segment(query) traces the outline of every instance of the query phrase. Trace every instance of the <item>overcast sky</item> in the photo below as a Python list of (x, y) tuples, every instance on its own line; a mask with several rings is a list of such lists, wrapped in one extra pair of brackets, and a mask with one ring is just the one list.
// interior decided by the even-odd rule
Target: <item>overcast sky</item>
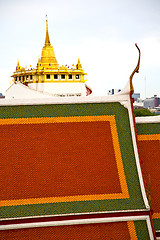
[(11, 81), (10, 77), (15, 69), (18, 59), (22, 66), (29, 66), (36, 67), (36, 65), (45, 41), (45, 25), (46, 13), (48, 17), (50, 42), (54, 48), (57, 60), (60, 65), (69, 65), (76, 64), (79, 56), (82, 66), (87, 74), (87, 84), (92, 88), (94, 95), (106, 95), (109, 89), (115, 88), (122, 89), (128, 80), (137, 63), (138, 57), (138, 52), (135, 46), (136, 42), (141, 50), (141, 62), (139, 74), (134, 75), (133, 84), (136, 92), (140, 92), (142, 98), (146, 97), (150, 97), (156, 94), (160, 97), (160, 0), (83, 0), (79, 1), (75, 0), (30, 0), (26, 1), (22, 0), (6, 0), (0, 2), (0, 86), (0, 92), (4, 92), (9, 86)]

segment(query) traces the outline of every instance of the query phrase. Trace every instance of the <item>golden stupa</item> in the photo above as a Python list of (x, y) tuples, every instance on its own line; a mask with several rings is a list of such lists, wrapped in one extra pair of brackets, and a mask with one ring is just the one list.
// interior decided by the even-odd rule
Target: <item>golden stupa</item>
[(48, 21), (46, 18), (46, 34), (45, 43), (42, 50), (41, 56), (42, 57), (38, 59), (37, 67), (35, 68), (31, 68), (27, 69), (21, 66), (19, 62), (17, 63), (16, 70), (11, 77), (13, 77), (13, 82), (15, 83), (19, 82), (24, 84), (26, 85), (34, 83), (63, 82), (79, 82), (83, 83), (87, 80), (84, 79), (84, 75), (86, 75), (86, 74), (82, 68), (79, 58), (78, 57), (78, 62), (75, 66), (73, 63), (72, 67), (68, 67), (67, 65), (63, 66), (64, 65), (60, 66), (59, 65), (55, 56), (54, 49), (52, 45), (51, 44), (48, 31)]

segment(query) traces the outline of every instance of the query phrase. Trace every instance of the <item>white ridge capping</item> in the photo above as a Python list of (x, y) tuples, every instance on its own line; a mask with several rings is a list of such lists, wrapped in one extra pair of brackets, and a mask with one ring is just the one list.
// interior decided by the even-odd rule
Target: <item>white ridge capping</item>
[(136, 123), (160, 123), (160, 115), (156, 115), (158, 116), (153, 116), (139, 117), (134, 118), (136, 119)]
[(129, 105), (130, 105), (128, 109), (129, 117), (131, 132), (132, 139), (134, 152), (135, 156), (136, 163), (138, 174), (140, 184), (142, 195), (145, 205), (147, 209), (151, 209), (150, 208), (147, 197), (144, 185), (142, 174), (140, 163), (139, 157), (137, 144), (135, 130), (132, 111), (130, 97), (129, 95)]
[(72, 220), (54, 221), (43, 222), (29, 223), (10, 224), (0, 226), (0, 230), (4, 230), (19, 229), (34, 228), (39, 227), (43, 227), (66, 226), (75, 225), (86, 224), (105, 223), (121, 222), (130, 221), (145, 220), (147, 224), (148, 230), (149, 235), (151, 240), (154, 239), (152, 228), (149, 216), (143, 215), (139, 216), (135, 216), (121, 217), (100, 218), (96, 218)]
[(142, 191), (142, 195), (145, 205), (147, 209), (151, 209), (150, 208), (146, 194), (146, 193), (143, 180), (141, 169), (139, 157), (138, 151), (136, 138), (134, 124), (132, 110), (130, 98), (130, 80), (129, 80), (124, 88), (119, 94), (123, 95), (123, 94), (127, 96), (128, 100), (127, 102), (129, 117), (131, 132), (132, 139), (134, 152), (135, 156), (137, 169), (140, 183), (141, 191)]
[(126, 96), (126, 100), (124, 101), (119, 102), (122, 104), (120, 105), (122, 105), (126, 108), (128, 109), (129, 107), (129, 98), (128, 98), (130, 95), (130, 81), (128, 81), (125, 86), (122, 90), (122, 91), (114, 95), (118, 96), (116, 95)]
[(39, 98), (31, 99), (1, 99), (0, 102), (0, 106), (6, 106), (23, 105), (32, 105), (57, 104), (67, 104), (86, 103), (99, 103), (114, 102), (118, 102), (120, 103), (125, 102), (128, 100), (128, 96), (126, 95), (122, 95), (117, 94), (117, 95), (99, 96), (93, 96), (75, 97), (56, 97), (48, 98), (50, 97), (43, 99)]
[(121, 95), (130, 95), (130, 80), (128, 80), (125, 86), (122, 90), (122, 91), (117, 94)]

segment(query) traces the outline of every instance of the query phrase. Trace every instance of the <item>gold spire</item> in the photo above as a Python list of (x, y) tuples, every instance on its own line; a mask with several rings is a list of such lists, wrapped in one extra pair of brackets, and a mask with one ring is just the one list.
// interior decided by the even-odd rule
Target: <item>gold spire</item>
[(45, 46), (50, 46), (51, 45), (49, 37), (48, 29), (48, 25), (47, 14), (46, 17), (46, 33)]
[(48, 29), (48, 25), (47, 14), (46, 17), (46, 37), (44, 46), (42, 50), (41, 59), (41, 61), (42, 67), (47, 68), (58, 69), (58, 65), (55, 55), (53, 47), (51, 45), (49, 37)]

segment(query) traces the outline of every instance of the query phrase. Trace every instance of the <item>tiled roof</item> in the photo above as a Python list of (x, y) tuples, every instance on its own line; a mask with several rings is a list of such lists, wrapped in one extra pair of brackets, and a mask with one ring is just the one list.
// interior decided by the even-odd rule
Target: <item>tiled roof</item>
[[(144, 187), (139, 160), (137, 153), (137, 149), (132, 111), (129, 98), (125, 96), (120, 96), (118, 100), (110, 101), (105, 98), (100, 101), (100, 99), (92, 98), (87, 102), (86, 98), (77, 102), (38, 104), (28, 104), (6, 105), (0, 106), (0, 122), (1, 142), (0, 147), (1, 157), (0, 180), (3, 186), (0, 196), (0, 217), (2, 220), (1, 235), (4, 229), (6, 234), (9, 228), (14, 233), (14, 227), (21, 228), (19, 222), (26, 218), (32, 226), (33, 217), (37, 219), (37, 223), (43, 227), (45, 233), (45, 223), (41, 225), (42, 217), (46, 219), (50, 216), (53, 218), (47, 227), (56, 226), (55, 231), (60, 228), (61, 223), (64, 216), (71, 218), (72, 224), (68, 218), (65, 225), (80, 225), (76, 229), (81, 229), (83, 224), (87, 221), (86, 232), (89, 223), (91, 228), (96, 229), (97, 224), (101, 224), (102, 228), (105, 226), (107, 230), (106, 236), (110, 236), (111, 228), (115, 231), (116, 227), (122, 225), (117, 233), (124, 236), (126, 240), (128, 235), (137, 236), (137, 240), (144, 230), (144, 239), (148, 239), (148, 234), (152, 239), (153, 235), (150, 219), (150, 210)], [(24, 225), (32, 235), (41, 230), (31, 230), (29, 225)], [(80, 215), (82, 219), (74, 219)], [(18, 232), (23, 235), (23, 231), (19, 230)], [(9, 224), (16, 220), (16, 224)], [(61, 220), (55, 220), (58, 216)], [(103, 214), (101, 217), (96, 214)], [(65, 229), (73, 228), (68, 226)], [(124, 227), (127, 230), (121, 231)], [(93, 218), (93, 214), (97, 215)]]
[(159, 171), (160, 149), (160, 120), (158, 124), (158, 122), (142, 123), (138, 123), (137, 125), (138, 135), (138, 139), (140, 158), (142, 162), (142, 167), (145, 183), (146, 181), (146, 188), (150, 195), (151, 201), (151, 206), (153, 210), (153, 222), (156, 230), (160, 230), (160, 178)]
[[(0, 176), (3, 182), (6, 176), (5, 186), (0, 203), (4, 211), (1, 211), (2, 217), (25, 216), (30, 214), (29, 208), (35, 215), (44, 214), (61, 214), (74, 212), (107, 211), (134, 209), (145, 209), (136, 168), (135, 159), (133, 149), (127, 109), (118, 103), (108, 103), (98, 104), (93, 104), (56, 105), (36, 106), (25, 106), (3, 107), (2, 118), (0, 121), (1, 135), (4, 140), (1, 145), (2, 159), (5, 159), (3, 169)], [(7, 172), (10, 172), (11, 177), (8, 182)], [(36, 204), (42, 204), (41, 208), (37, 208)], [(29, 206), (25, 204), (34, 204)]]

